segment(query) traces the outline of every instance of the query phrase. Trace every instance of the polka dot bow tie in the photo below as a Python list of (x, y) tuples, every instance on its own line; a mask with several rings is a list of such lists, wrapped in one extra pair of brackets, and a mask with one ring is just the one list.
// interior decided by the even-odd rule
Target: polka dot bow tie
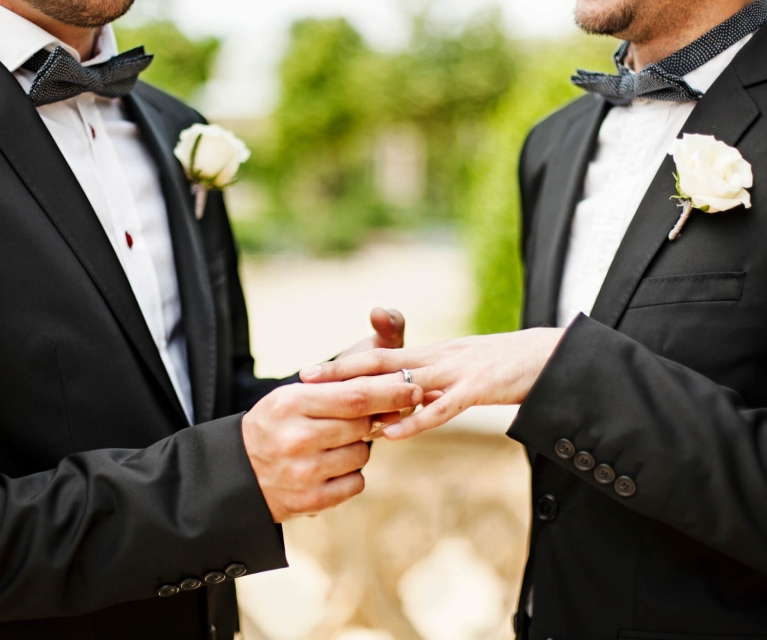
[(703, 93), (694, 89), (684, 80), (684, 76), (693, 71), (726, 50), (749, 34), (757, 30), (767, 22), (767, 0), (757, 0), (689, 45), (657, 63), (651, 64), (636, 75), (624, 65), (630, 43), (624, 42), (614, 56), (619, 75), (615, 75), (579, 70), (572, 78), (573, 84), (589, 92), (602, 95), (612, 105), (628, 105), (636, 98), (680, 102), (687, 102), (701, 100)]
[(136, 86), (139, 74), (145, 70), (153, 60), (153, 56), (145, 54), (142, 46), (115, 57), (104, 63), (87, 67), (82, 66), (62, 47), (58, 46), (51, 52), (41, 50), (26, 62), (22, 67), (36, 73), (29, 95), (35, 107), (66, 100), (86, 92), (92, 92), (105, 97), (113, 98), (122, 97), (130, 93)]

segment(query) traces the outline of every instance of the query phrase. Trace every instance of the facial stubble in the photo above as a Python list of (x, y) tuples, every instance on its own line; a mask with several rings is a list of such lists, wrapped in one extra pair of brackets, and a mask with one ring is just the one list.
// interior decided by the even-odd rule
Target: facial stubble
[(575, 19), (578, 26), (588, 34), (613, 36), (627, 32), (636, 19), (635, 10), (631, 0), (623, 0), (610, 7), (590, 8), (578, 5), (575, 12)]
[(23, 2), (52, 19), (69, 26), (81, 28), (100, 28), (126, 14), (133, 4), (135, 0), (23, 0)]

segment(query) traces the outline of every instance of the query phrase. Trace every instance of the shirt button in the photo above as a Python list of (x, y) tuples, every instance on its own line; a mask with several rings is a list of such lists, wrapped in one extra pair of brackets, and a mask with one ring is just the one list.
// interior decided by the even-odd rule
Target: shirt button
[(240, 563), (234, 563), (229, 565), (225, 568), (224, 573), (230, 578), (238, 578), (244, 576), (247, 572), (246, 566)]
[(179, 587), (174, 585), (168, 584), (160, 587), (157, 591), (157, 595), (162, 598), (170, 597), (175, 595), (179, 593)]
[(595, 478), (597, 482), (604, 485), (608, 485), (613, 483), (616, 477), (615, 472), (611, 466), (606, 464), (600, 464), (595, 468), (594, 473)]
[(574, 463), (575, 467), (580, 471), (585, 472), (591, 471), (595, 466), (595, 458), (589, 453), (584, 451), (579, 453), (575, 455)]
[(576, 451), (575, 447), (571, 441), (567, 439), (561, 439), (555, 444), (555, 449), (556, 455), (560, 458), (564, 460), (569, 460), (575, 455)]
[(624, 498), (632, 497), (637, 492), (637, 487), (634, 481), (630, 477), (622, 476), (615, 481), (614, 488), (618, 495)]
[(187, 578), (182, 581), (179, 586), (182, 591), (194, 591), (202, 586), (202, 581), (197, 578), (191, 577), (192, 578)]
[(554, 496), (547, 494), (540, 497), (536, 503), (535, 510), (536, 515), (542, 522), (551, 522), (556, 519), (558, 512), (558, 504)]
[(203, 581), (208, 585), (212, 585), (217, 584), (222, 582), (226, 579), (226, 575), (219, 571), (212, 571), (207, 574), (203, 577)]

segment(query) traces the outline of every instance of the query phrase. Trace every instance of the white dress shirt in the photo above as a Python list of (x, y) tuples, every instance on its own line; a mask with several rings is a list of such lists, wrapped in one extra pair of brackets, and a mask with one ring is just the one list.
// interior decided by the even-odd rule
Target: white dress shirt
[[(68, 100), (39, 107), (38, 112), (89, 200), (125, 272), (181, 404), (191, 424), (194, 417), (181, 305), (166, 206), (156, 164), (143, 143), (137, 125), (127, 118), (122, 100), (105, 98), (89, 92)], [(42, 48), (50, 51), (60, 45), (79, 62), (78, 52), (27, 20), (0, 5), (0, 63), (10, 70), (27, 93), (30, 89), (35, 74), (20, 67)], [(88, 66), (104, 62), (117, 55), (118, 49), (111, 25), (101, 30), (94, 57), (82, 65)]]
[[(557, 325), (565, 328), (579, 313), (590, 314), (621, 242), (642, 200), (681, 129), (695, 107), (695, 102), (678, 103), (638, 99), (627, 106), (612, 106), (600, 129), (595, 154), (587, 170), (582, 199), (575, 210), (564, 269), (558, 308)], [(690, 86), (705, 93), (751, 37), (749, 35), (705, 64), (684, 77)]]

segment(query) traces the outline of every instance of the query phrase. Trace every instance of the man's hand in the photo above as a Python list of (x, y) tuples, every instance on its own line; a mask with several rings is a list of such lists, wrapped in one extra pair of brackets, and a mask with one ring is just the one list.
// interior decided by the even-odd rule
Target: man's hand
[(473, 337), (442, 342), (429, 346), (397, 350), (380, 349), (303, 370), (300, 377), (307, 383), (330, 382), (368, 376), (380, 376), (374, 380), (384, 385), (403, 380), (402, 368), (410, 370), (413, 382), (425, 391), (424, 410), (385, 428), (382, 433), (391, 440), (403, 439), (442, 425), (473, 405), (516, 405), (524, 401), (564, 333), (563, 329), (535, 329), (515, 333)]
[(275, 522), (279, 523), (296, 516), (314, 514), (342, 503), (362, 492), (365, 482), (360, 470), (369, 460), (369, 447), (362, 441), (372, 430), (372, 416), (414, 408), (423, 401), (423, 392), (417, 385), (401, 383), (381, 384), (360, 380), (319, 385), (291, 385), (279, 388), (261, 400), (243, 419), (242, 430), (246, 450), (262, 491)]
[(378, 349), (397, 349), (404, 346), (405, 324), (405, 319), (399, 311), (392, 309), (375, 308), (371, 313), (370, 320), (375, 331), (374, 335), (358, 343), (339, 355), (337, 359), (341, 359), (356, 354)]

